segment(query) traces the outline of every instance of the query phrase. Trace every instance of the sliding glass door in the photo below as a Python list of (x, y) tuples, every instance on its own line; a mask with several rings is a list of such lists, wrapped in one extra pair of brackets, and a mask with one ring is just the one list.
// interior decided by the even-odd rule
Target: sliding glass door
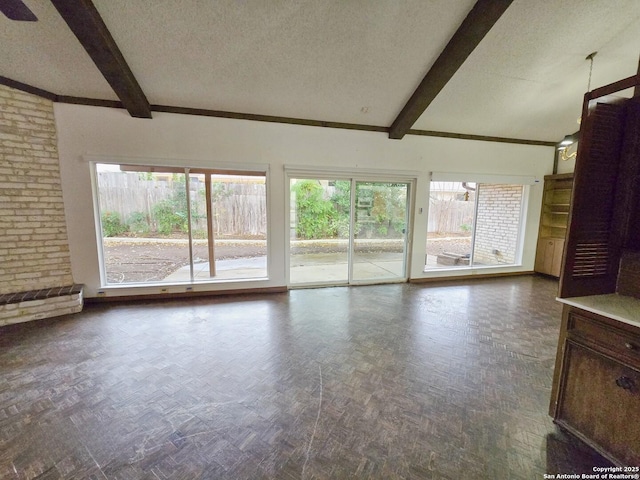
[(355, 181), (355, 226), (353, 234), (353, 256), (351, 281), (358, 282), (401, 279), (405, 277), (405, 266), (407, 238), (408, 194), (409, 185), (405, 183), (373, 182)]
[(375, 182), (350, 179), (306, 178), (290, 178), (290, 236), (289, 279), (291, 285), (335, 285), (355, 283), (373, 283), (406, 280), (406, 266), (409, 183)]

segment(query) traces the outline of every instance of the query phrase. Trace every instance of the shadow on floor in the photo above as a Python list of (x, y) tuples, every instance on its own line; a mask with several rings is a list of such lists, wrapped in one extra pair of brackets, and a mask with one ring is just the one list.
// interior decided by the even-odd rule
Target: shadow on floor
[(546, 436), (547, 474), (594, 474), (594, 467), (609, 467), (614, 465), (594, 451), (590, 449), (579, 440), (575, 438), (558, 427), (556, 427), (557, 431)]

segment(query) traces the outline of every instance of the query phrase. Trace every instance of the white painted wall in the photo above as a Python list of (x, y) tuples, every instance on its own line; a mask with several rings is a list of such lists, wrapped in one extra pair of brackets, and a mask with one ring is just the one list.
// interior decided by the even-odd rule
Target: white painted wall
[[(424, 213), (415, 215), (410, 279), (441, 275), (437, 272), (423, 273), (430, 173), (436, 171), (536, 176), (541, 182), (531, 187), (522, 267), (504, 267), (492, 272), (533, 271), (544, 174), (553, 173), (553, 147), (544, 147), (407, 135), (403, 140), (390, 140), (385, 133), (367, 132), (161, 113), (154, 113), (152, 120), (131, 118), (124, 110), (55, 103), (61, 175), (74, 281), (86, 284), (85, 295), (91, 298), (101, 288), (92, 194), (90, 167), (86, 155), (140, 158), (140, 162), (198, 167), (269, 165), (268, 199), (271, 234), (269, 240), (270, 276), (268, 280), (196, 285), (193, 290), (225, 290), (231, 288), (275, 287), (286, 285), (286, 226), (285, 198), (288, 193), (283, 166), (292, 165), (330, 170), (348, 168), (364, 174), (371, 170), (388, 170), (418, 173), (415, 212), (422, 208)], [(155, 293), (161, 287), (109, 287), (109, 295)], [(174, 290), (185, 291), (183, 286)]]

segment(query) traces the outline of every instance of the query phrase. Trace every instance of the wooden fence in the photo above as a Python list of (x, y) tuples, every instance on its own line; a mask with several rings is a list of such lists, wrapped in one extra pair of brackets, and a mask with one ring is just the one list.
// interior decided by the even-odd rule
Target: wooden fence
[[(185, 184), (183, 175), (181, 181), (166, 177), (147, 176), (136, 172), (98, 172), (98, 199), (101, 213), (114, 212), (118, 214), (124, 223), (128, 223), (133, 216), (146, 219), (151, 231), (156, 230), (156, 220), (154, 216), (154, 207), (162, 202), (174, 200), (180, 196), (177, 192), (182, 189), (183, 204)], [(216, 235), (249, 236), (259, 236), (266, 235), (266, 187), (263, 177), (227, 177), (220, 179), (213, 178), (212, 224)], [(193, 175), (190, 179), (190, 196), (192, 217), (194, 226), (193, 230), (197, 233), (207, 232), (205, 184), (199, 177)]]
[(474, 212), (474, 201), (463, 201), (452, 199), (437, 199), (431, 198), (430, 201), (428, 223), (428, 232), (441, 234), (450, 233), (460, 233), (468, 231), (472, 228)]
[[(263, 177), (226, 177), (219, 181), (213, 180), (212, 224), (216, 236), (266, 236), (266, 186)], [(153, 207), (166, 200), (174, 199), (178, 188), (184, 189), (184, 180), (180, 182), (168, 177), (147, 176), (136, 172), (99, 172), (98, 177), (98, 198), (101, 212), (116, 212), (125, 223), (135, 214), (141, 214), (147, 221), (152, 231), (156, 229)], [(430, 200), (428, 227), (428, 233), (462, 233), (472, 226), (474, 211), (474, 201), (461, 201), (452, 196), (448, 198), (437, 198), (433, 196)], [(194, 222), (194, 231), (201, 233), (206, 232), (206, 206), (204, 181), (194, 175), (190, 180), (190, 197)]]

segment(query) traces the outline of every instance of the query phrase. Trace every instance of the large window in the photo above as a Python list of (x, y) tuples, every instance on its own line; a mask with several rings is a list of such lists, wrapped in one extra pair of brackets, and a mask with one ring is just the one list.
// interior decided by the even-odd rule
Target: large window
[(499, 184), (474, 182), (432, 181), (430, 187), (430, 197), (427, 242), (427, 250), (425, 270), (518, 264), (521, 259), (520, 243), (524, 196), (526, 187), (521, 184)]
[(103, 277), (106, 284), (168, 283), (259, 278), (267, 276), (266, 219), (266, 177), (264, 172), (229, 172), (218, 170), (103, 164), (96, 164), (97, 190), (101, 235)]

